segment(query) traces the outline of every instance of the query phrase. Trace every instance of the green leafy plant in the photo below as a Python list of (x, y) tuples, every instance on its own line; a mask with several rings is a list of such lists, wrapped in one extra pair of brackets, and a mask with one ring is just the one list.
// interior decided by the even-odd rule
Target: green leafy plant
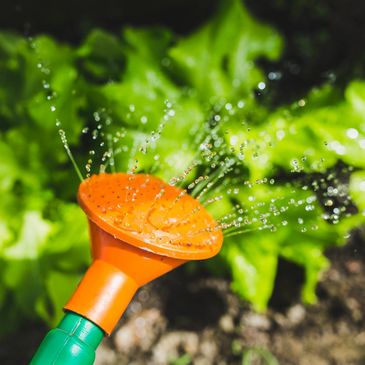
[(171, 365), (188, 365), (192, 363), (192, 359), (190, 355), (188, 354), (184, 354), (178, 358), (171, 361)]
[[(108, 169), (123, 171), (132, 169), (137, 158), (139, 171), (149, 171), (167, 180), (191, 166), (205, 137), (210, 134), (221, 159), (237, 161), (237, 171), (217, 183), (216, 192), (229, 191), (222, 200), (212, 205), (211, 210), (217, 216), (228, 214), (238, 205), (247, 219), (248, 230), (244, 235), (228, 235), (220, 259), (209, 264), (215, 271), (223, 265), (232, 273), (232, 288), (259, 310), (264, 310), (271, 295), (279, 256), (304, 266), (306, 277), (302, 299), (312, 304), (315, 300), (315, 285), (328, 262), (323, 253), (327, 246), (344, 243), (348, 232), (365, 221), (361, 211), (365, 209), (363, 194), (365, 181), (363, 152), (365, 145), (365, 82), (350, 82), (344, 94), (333, 85), (324, 85), (293, 105), (282, 106), (272, 111), (254, 95), (266, 87), (266, 77), (256, 62), (260, 58), (279, 59), (283, 45), (280, 35), (271, 28), (253, 19), (238, 0), (222, 1), (222, 8), (212, 20), (186, 37), (178, 37), (166, 29), (124, 29), (121, 37), (95, 29), (78, 48), (62, 44), (45, 35), (30, 39), (4, 32), (0, 33), (0, 257), (0, 310), (6, 322), (1, 330), (9, 329), (23, 318), (42, 318), (51, 324), (58, 320), (62, 307), (89, 261), (86, 221), (75, 201), (78, 180), (57, 137), (58, 129), (66, 131), (68, 143), (74, 153), (83, 173), (98, 173), (98, 160)], [(195, 168), (189, 176), (190, 182), (202, 172)], [(254, 209), (252, 198), (261, 204)], [(259, 230), (263, 224), (270, 229)]]
[(242, 365), (251, 365), (257, 363), (257, 361), (260, 361), (260, 364), (275, 365), (279, 365), (279, 362), (271, 352), (263, 348), (252, 348), (245, 350), (245, 351), (242, 358)]

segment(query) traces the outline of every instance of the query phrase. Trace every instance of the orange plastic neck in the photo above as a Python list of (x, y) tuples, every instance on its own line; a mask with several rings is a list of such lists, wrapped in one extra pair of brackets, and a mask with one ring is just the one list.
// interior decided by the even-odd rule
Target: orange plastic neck
[(86, 273), (74, 294), (64, 308), (87, 318), (99, 326), (109, 335), (112, 331), (139, 287), (185, 263), (187, 261), (167, 257), (148, 252), (127, 244), (115, 238), (90, 221), (90, 229), (92, 240), (92, 250), (94, 261)]
[(138, 284), (117, 268), (101, 260), (95, 260), (90, 267), (83, 278), (79, 286), (65, 307), (65, 309), (79, 314), (100, 326), (107, 334), (110, 334), (136, 292), (138, 288)]

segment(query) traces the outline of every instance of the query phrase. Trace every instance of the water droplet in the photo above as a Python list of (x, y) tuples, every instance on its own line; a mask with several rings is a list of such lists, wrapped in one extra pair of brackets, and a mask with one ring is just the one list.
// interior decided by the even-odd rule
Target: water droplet
[(265, 82), (259, 82), (258, 87), (259, 90), (263, 90), (267, 87), (266, 86)]
[(268, 75), (268, 79), (273, 81), (280, 80), (282, 76), (282, 73), (279, 71), (275, 72), (269, 72)]
[(101, 118), (99, 112), (94, 112), (93, 115), (95, 121), (98, 122), (102, 119)]
[(241, 109), (245, 106), (245, 102), (243, 100), (239, 100), (241, 101), (238, 101), (237, 106), (240, 110)]
[(304, 99), (300, 99), (298, 102), (298, 106), (300, 107), (304, 107), (306, 105), (306, 101)]
[(356, 139), (359, 135), (359, 133), (357, 129), (353, 128), (349, 128), (348, 130), (347, 128), (346, 135), (351, 139)]
[(285, 136), (285, 131), (283, 130), (279, 130), (276, 132), (276, 136), (279, 141), (281, 141)]
[(140, 120), (142, 124), (146, 124), (148, 122), (148, 118), (146, 116), (142, 116), (140, 119)]

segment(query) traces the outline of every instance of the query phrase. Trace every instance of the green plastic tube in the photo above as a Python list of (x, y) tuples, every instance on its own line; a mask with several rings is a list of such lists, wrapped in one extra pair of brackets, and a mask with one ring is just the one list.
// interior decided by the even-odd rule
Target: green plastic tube
[(95, 358), (95, 351), (105, 335), (103, 331), (95, 324), (83, 317), (71, 312), (67, 312), (57, 328), (53, 329), (47, 334), (30, 363), (30, 365), (93, 365)]

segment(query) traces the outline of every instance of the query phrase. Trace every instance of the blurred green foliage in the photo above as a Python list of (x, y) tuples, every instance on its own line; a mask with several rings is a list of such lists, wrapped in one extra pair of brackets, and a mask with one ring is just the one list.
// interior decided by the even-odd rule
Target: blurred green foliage
[[(166, 179), (179, 174), (193, 162), (203, 137), (211, 134), (220, 159), (238, 161), (239, 169), (218, 184), (217, 191), (240, 189), (237, 193), (229, 193), (210, 210), (217, 216), (227, 214), (238, 205), (247, 219), (248, 233), (227, 238), (219, 259), (208, 264), (218, 272), (223, 264), (232, 274), (234, 290), (260, 310), (265, 309), (272, 292), (279, 256), (304, 266), (306, 280), (303, 289), (303, 299), (309, 303), (315, 302), (315, 285), (328, 262), (323, 253), (328, 246), (345, 243), (348, 231), (364, 222), (365, 160), (365, 82), (351, 81), (344, 94), (332, 84), (312, 90), (306, 98), (272, 111), (256, 97), (266, 85), (266, 76), (256, 63), (259, 58), (279, 59), (283, 46), (282, 38), (275, 30), (254, 20), (238, 0), (224, 1), (221, 9), (213, 19), (192, 34), (182, 38), (165, 29), (144, 29), (126, 28), (120, 37), (96, 28), (78, 48), (61, 44), (46, 35), (29, 39), (9, 33), (0, 33), (0, 278), (0, 309), (3, 319), (1, 330), (8, 330), (24, 318), (41, 318), (51, 324), (58, 320), (63, 306), (90, 260), (85, 217), (75, 202), (77, 178), (57, 137), (57, 122), (66, 132), (69, 143), (81, 167), (90, 158), (88, 150), (95, 151), (94, 161), (102, 161), (102, 156), (113, 144), (116, 171), (127, 171), (138, 157), (140, 171), (150, 171)], [(99, 142), (109, 134), (118, 135), (117, 139), (107, 139), (107, 148)], [(82, 133), (86, 129), (99, 131), (94, 141), (90, 132)], [(149, 139), (149, 153), (139, 147)], [(202, 171), (194, 170), (190, 176), (191, 181)], [(261, 216), (267, 229), (261, 230), (263, 222), (256, 219)], [(326, 201), (333, 198), (334, 202), (330, 209)], [(96, 162), (91, 173), (98, 173)], [(242, 181), (251, 182), (242, 187)]]
[(242, 365), (248, 365), (252, 364), (256, 361), (261, 361), (261, 363), (269, 365), (278, 365), (279, 363), (277, 359), (275, 357), (271, 352), (264, 348), (250, 348), (246, 350), (245, 349), (242, 360)]

